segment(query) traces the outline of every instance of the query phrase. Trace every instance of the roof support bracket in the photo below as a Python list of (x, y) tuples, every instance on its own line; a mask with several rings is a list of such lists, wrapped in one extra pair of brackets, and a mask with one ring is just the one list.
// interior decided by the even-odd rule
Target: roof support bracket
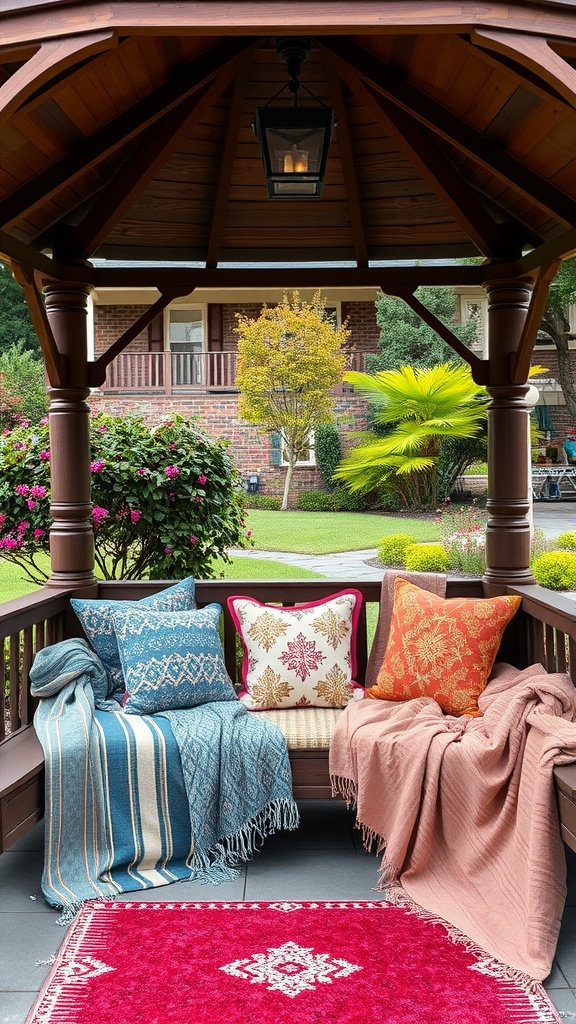
[(88, 365), (88, 386), (93, 387), (100, 387), (105, 381), (107, 367), (154, 319), (162, 311), (176, 298), (185, 295), (189, 295), (192, 289), (165, 288), (161, 290), (161, 295), (135, 322), (132, 326), (125, 331), (96, 361)]
[(470, 365), (473, 379), (478, 385), (484, 385), (488, 383), (488, 361), (481, 359), (464, 344), (451, 330), (417, 299), (412, 292), (399, 290), (394, 293), (400, 298), (430, 327), (459, 355)]
[(512, 356), (511, 382), (517, 384), (524, 384), (528, 378), (532, 353), (541, 321), (548, 297), (550, 286), (562, 261), (558, 259), (545, 264), (541, 267), (533, 289), (525, 322), (516, 352)]
[(58, 388), (65, 387), (67, 383), (67, 358), (60, 353), (49, 321), (41, 294), (36, 282), (33, 269), (23, 264), (11, 262), (11, 267), (15, 280), (22, 286), (29, 309), (33, 325), (41, 347), (45, 362), (47, 375), (51, 385)]

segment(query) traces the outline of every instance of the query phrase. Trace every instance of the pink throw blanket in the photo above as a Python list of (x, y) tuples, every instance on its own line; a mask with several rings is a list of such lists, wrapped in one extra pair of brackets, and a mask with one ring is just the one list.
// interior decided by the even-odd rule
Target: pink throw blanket
[(552, 773), (554, 765), (576, 760), (576, 689), (566, 675), (547, 674), (539, 664), (522, 671), (499, 664), (479, 703), (483, 718), (448, 717), (432, 699), (424, 697), (401, 703), (367, 699), (351, 703), (339, 721), (329, 755), (334, 792), (357, 803), (357, 822), (367, 843), (377, 839), (379, 852), (385, 848), (381, 871), (381, 886), (399, 879), (405, 891), (417, 904), (454, 925), (495, 958), (539, 981), (550, 973), (566, 894), (564, 852), (560, 834)]

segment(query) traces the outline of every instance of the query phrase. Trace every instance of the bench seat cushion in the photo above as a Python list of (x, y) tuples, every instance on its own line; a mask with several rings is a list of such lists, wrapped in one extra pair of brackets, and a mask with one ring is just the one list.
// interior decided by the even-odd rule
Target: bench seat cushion
[(337, 721), (343, 712), (342, 708), (330, 708), (312, 707), (308, 708), (280, 709), (258, 712), (271, 720), (280, 728), (286, 739), (288, 750), (304, 749), (313, 750), (329, 750)]

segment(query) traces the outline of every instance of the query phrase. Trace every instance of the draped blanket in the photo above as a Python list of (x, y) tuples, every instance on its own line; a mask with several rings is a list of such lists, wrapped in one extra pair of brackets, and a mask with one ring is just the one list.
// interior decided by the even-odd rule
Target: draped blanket
[(34, 722), (45, 756), (46, 794), (45, 860), (42, 891), (50, 904), (74, 911), (85, 899), (108, 898), (122, 891), (136, 891), (183, 878), (215, 883), (237, 875), (237, 865), (249, 858), (260, 841), (280, 828), (297, 828), (299, 815), (292, 797), (290, 768), (284, 739), (278, 727), (233, 701), (149, 716), (125, 715), (117, 702), (108, 698), (109, 679), (102, 663), (83, 640), (68, 640), (39, 651), (30, 674), (32, 694), (41, 697)]
[(357, 820), (368, 846), (375, 840), (382, 856), (381, 887), (399, 880), (406, 893), (425, 910), (448, 921), (494, 957), (531, 978), (542, 980), (550, 973), (566, 893), (564, 852), (560, 834), (552, 774), (554, 765), (576, 761), (576, 690), (567, 675), (548, 675), (539, 664), (522, 671), (498, 664), (479, 704), (483, 718), (455, 718), (444, 714), (432, 699), (423, 697), (401, 703), (367, 699), (350, 704), (338, 722), (329, 757), (334, 791), (357, 803)]

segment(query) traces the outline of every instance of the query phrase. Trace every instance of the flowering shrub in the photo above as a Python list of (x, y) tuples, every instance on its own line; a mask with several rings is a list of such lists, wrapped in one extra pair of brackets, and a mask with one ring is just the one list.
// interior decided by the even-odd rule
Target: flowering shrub
[[(92, 417), (91, 430), (93, 518), (97, 569), (105, 579), (179, 578), (188, 575), (208, 579), (213, 559), (226, 556), (226, 548), (250, 543), (244, 530), (242, 485), (225, 442), (215, 441), (180, 415), (151, 429), (138, 417), (112, 418), (101, 414)], [(20, 565), (30, 580), (40, 584), (47, 578), (36, 557), (49, 551), (50, 453), (47, 421), (35, 427), (21, 425), (0, 437), (0, 555)]]
[(487, 515), (474, 503), (457, 507), (447, 502), (435, 521), (439, 527), (442, 542), (447, 554), (449, 568), (471, 575), (481, 575), (485, 569), (485, 534)]

